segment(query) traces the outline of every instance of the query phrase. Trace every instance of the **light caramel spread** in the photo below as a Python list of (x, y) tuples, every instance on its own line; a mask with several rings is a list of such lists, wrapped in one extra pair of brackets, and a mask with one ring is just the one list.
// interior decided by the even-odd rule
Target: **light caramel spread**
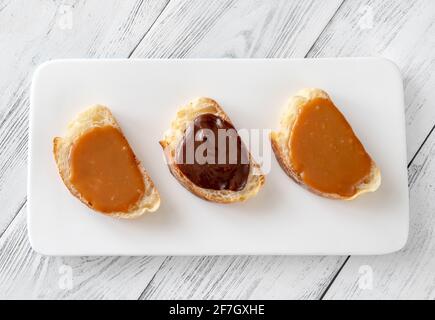
[(317, 98), (312, 100), (301, 108), (300, 113), (293, 127), (289, 143), (290, 157), (293, 164), (293, 169), (300, 177), (304, 183), (310, 187), (323, 193), (336, 194), (346, 197), (353, 196), (357, 191), (357, 186), (368, 180), (371, 171), (372, 161), (346, 119), (329, 99)]
[(126, 212), (143, 196), (145, 187), (142, 174), (138, 166), (135, 156), (126, 139), (118, 129), (111, 126), (106, 126), (102, 127), (96, 127), (83, 134), (72, 146), (70, 157), (71, 172), (70, 181), (83, 198), (90, 203), (91, 207), (99, 211), (107, 213), (114, 212)]

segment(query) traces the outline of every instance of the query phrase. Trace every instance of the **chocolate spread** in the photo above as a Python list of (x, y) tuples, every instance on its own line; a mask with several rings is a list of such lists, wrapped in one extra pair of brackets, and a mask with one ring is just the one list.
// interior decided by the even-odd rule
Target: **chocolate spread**
[(232, 124), (213, 114), (203, 114), (196, 117), (188, 126), (182, 139), (177, 146), (175, 158), (176, 164), (183, 174), (196, 185), (206, 189), (239, 191), (243, 189), (247, 182), (250, 168), (248, 152), (240, 137)]

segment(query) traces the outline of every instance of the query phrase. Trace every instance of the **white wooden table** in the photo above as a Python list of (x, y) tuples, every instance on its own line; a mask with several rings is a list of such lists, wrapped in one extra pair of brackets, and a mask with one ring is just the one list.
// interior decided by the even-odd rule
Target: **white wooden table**
[[(237, 298), (256, 299), (378, 299), (435, 298), (435, 23), (435, 0), (382, 0), (220, 1), (149, 0), (99, 1), (0, 0), (0, 298), (111, 299)], [(54, 258), (38, 255), (30, 248), (26, 228), (26, 196), (29, 90), (32, 72), (39, 63), (56, 58), (212, 58), (334, 57), (339, 56), (383, 56), (395, 61), (400, 67), (404, 80), (405, 93), (411, 221), (409, 241), (401, 252), (382, 256), (266, 257), (262, 256), (234, 257), (104, 257)]]

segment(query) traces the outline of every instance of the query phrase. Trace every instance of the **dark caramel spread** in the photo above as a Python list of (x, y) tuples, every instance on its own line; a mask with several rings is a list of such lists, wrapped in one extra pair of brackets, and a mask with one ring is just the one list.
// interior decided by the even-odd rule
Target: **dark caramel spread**
[(347, 197), (354, 195), (357, 191), (356, 187), (367, 179), (371, 170), (372, 160), (342, 114), (329, 99), (318, 98), (311, 101), (303, 107), (293, 127), (289, 143), (290, 151), (290, 156), (296, 172), (307, 185), (321, 192), (336, 194)]
[(81, 195), (96, 210), (107, 213), (114, 212), (125, 212), (143, 196), (145, 187), (142, 174), (138, 166), (133, 152), (125, 138), (118, 129), (111, 126), (95, 127), (81, 136), (73, 145), (70, 156), (71, 166), (71, 174), (70, 181)]
[(195, 118), (193, 122), (187, 128), (183, 138), (179, 143), (177, 147), (175, 160), (178, 167), (186, 177), (196, 185), (206, 189), (240, 191), (246, 186), (250, 168), (247, 150), (234, 127), (228, 122), (213, 114), (202, 114)]

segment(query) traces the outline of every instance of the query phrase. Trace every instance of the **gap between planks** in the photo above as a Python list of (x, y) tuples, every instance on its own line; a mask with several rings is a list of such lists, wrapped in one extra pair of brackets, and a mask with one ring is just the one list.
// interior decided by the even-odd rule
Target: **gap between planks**
[[(162, 14), (165, 11), (169, 4), (172, 0), (168, 0), (163, 8), (152, 23), (148, 28), (143, 35), (139, 40), (135, 46), (133, 48), (129, 54), (128, 53), (127, 59), (129, 59), (136, 50), (140, 44), (146, 36), (150, 31)], [(139, 4), (142, 5), (142, 4), (143, 3)]]
[(331, 17), (317, 37), (314, 41), (309, 49), (305, 55), (304, 58), (307, 58), (310, 54), (318, 41), (320, 39), (324, 32), (330, 25), (333, 19), (337, 14), (340, 10), (345, 2), (349, 0), (342, 0), (342, 1), (338, 7), (337, 8), (337, 9)]
[[(146, 31), (133, 49), (128, 56), (130, 58), (136, 50), (142, 41), (150, 31), (159, 19), (163, 12), (167, 7), (171, 0), (169, 0), (164, 7), (157, 17)], [(342, 6), (346, 0), (343, 0), (331, 18), (319, 34), (306, 54), (305, 57), (307, 57), (316, 43), (330, 23)], [(322, 299), (325, 295), (351, 256), (347, 256), (346, 260), (344, 262), (341, 266), (328, 285), (325, 291), (321, 294), (320, 299)], [(435, 124), (425, 138), (409, 162), (408, 167), (410, 166), (424, 145), (435, 129)], [(162, 267), (165, 263), (169, 257), (166, 257), (161, 264), (156, 272), (153, 277), (144, 289), (139, 298), (145, 293), (147, 289), (151, 284), (156, 274), (160, 271)], [(8, 225), (5, 230), (6, 231), (10, 226), (15, 218), (17, 214), (26, 203), (27, 199), (26, 197), (15, 214), (15, 216)], [(0, 239), (3, 236), (4, 232), (0, 235)]]
[[(305, 59), (308, 56), (318, 40), (322, 35), (338, 12), (346, 0), (342, 0), (342, 1), (323, 28), (311, 45), (304, 56)], [(137, 299), (141, 300), (146, 294), (147, 290), (151, 285), (156, 276), (164, 266), (169, 257), (165, 257), (158, 269), (155, 273), (142, 292)], [(324, 297), (331, 286), (351, 256), (347, 256), (345, 260), (336, 273), (328, 284), (326, 288), (322, 293), (319, 298), (320, 300)], [(157, 21), (164, 11), (171, 0), (167, 4), (162, 11), (148, 30), (139, 42), (132, 51), (129, 56), (130, 58), (147, 34), (151, 29)]]

